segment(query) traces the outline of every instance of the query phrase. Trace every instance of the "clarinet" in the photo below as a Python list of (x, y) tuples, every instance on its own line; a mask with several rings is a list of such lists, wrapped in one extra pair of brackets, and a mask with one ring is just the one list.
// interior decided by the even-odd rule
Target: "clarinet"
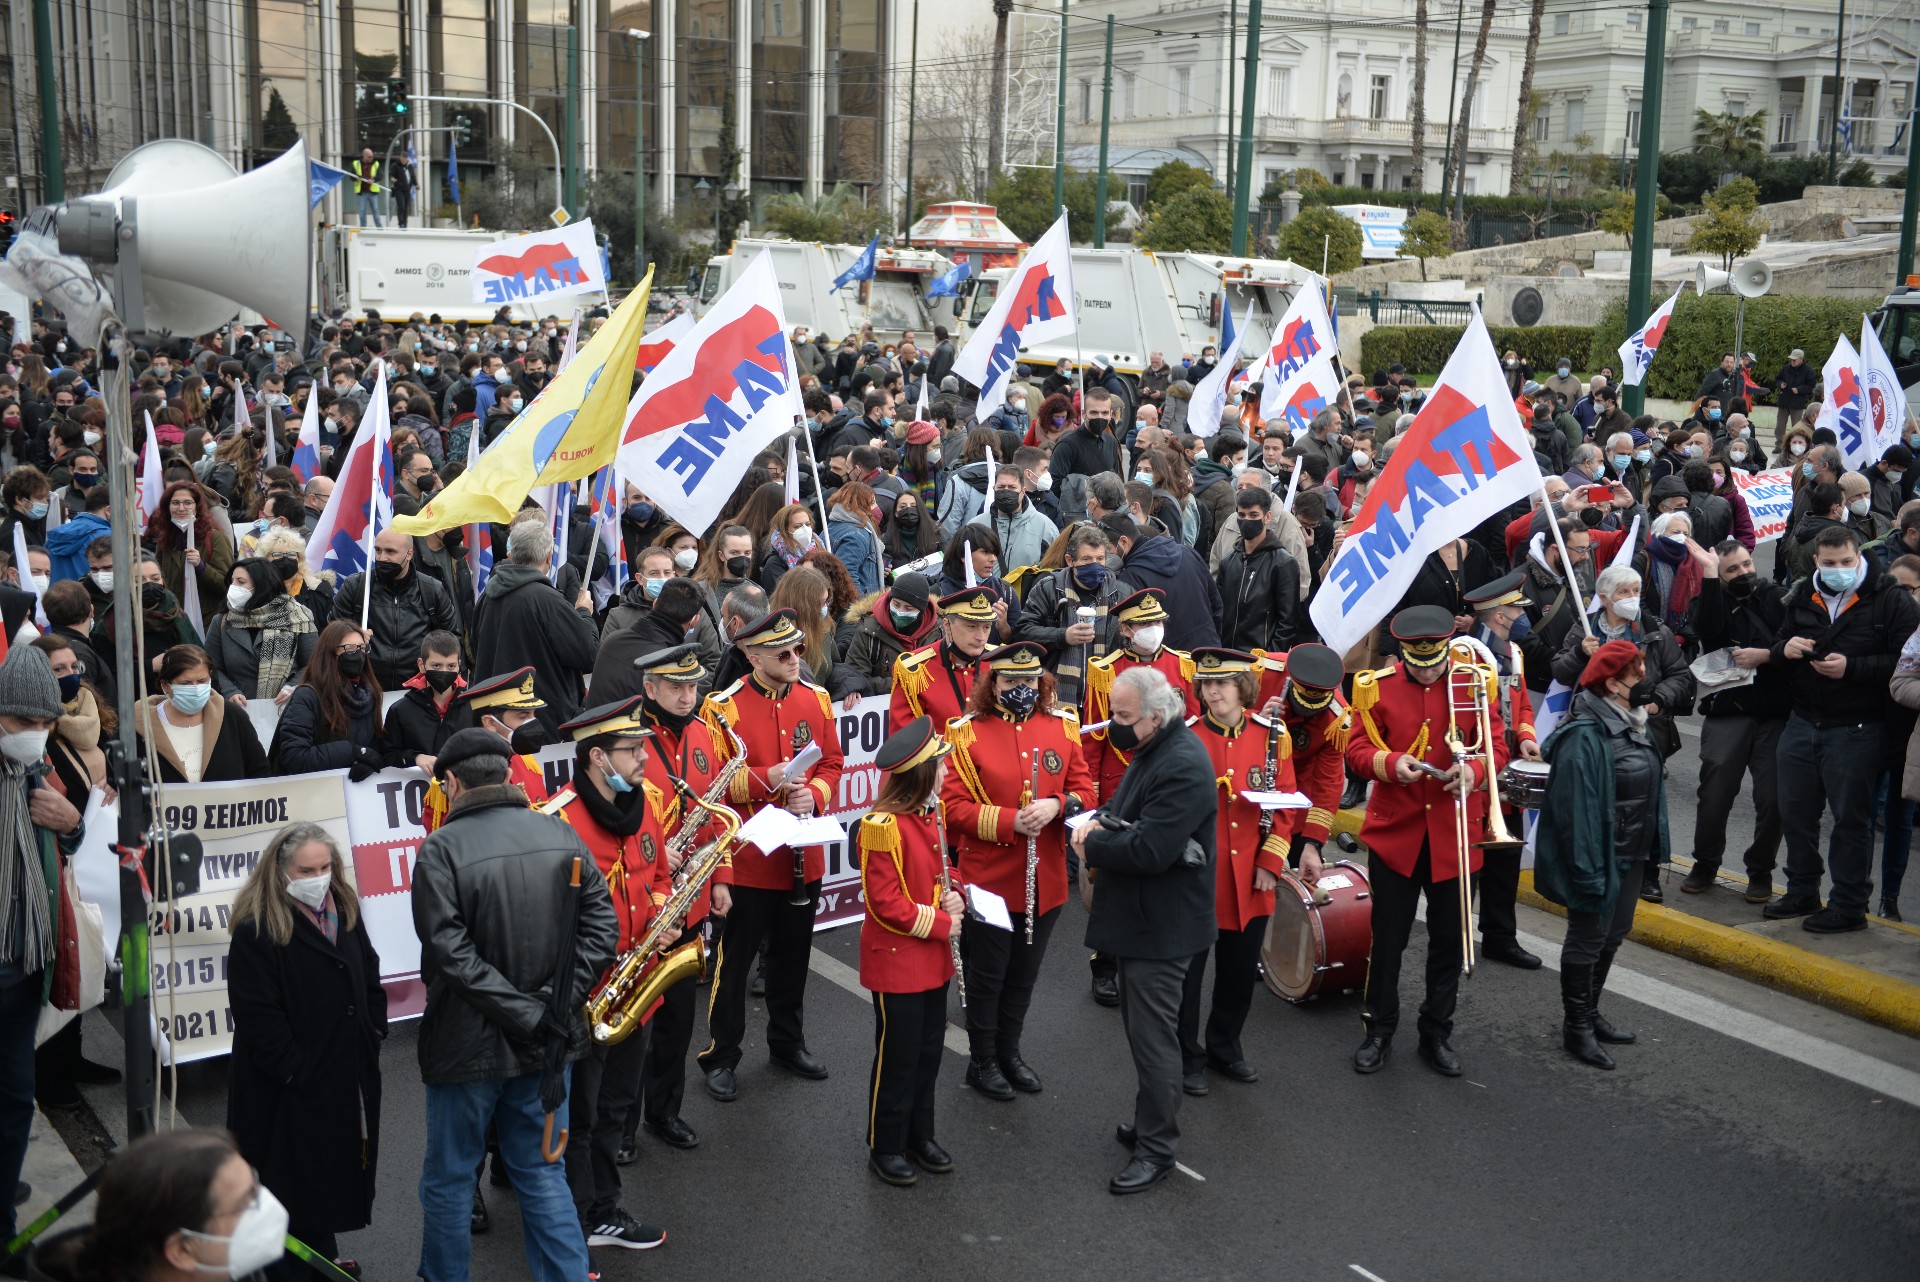
[[(1268, 790), (1277, 787), (1277, 771), (1279, 736), (1279, 727), (1277, 723), (1268, 727), (1264, 785)], [(1273, 829), (1276, 812), (1273, 808), (1262, 807), (1258, 830), (1263, 844)], [(1290, 680), (1283, 688), (1280, 698), (1284, 704), (1290, 684)]]
[[(804, 847), (796, 845), (793, 849), (794, 862), (793, 867), (793, 883), (789, 906), (802, 907), (809, 905), (810, 899), (807, 893), (804, 860)], [(796, 726), (791, 743), (790, 756), (798, 753), (805, 745), (801, 737), (801, 729)], [(783, 777), (782, 784), (783, 788), (789, 786), (791, 781)]]
[[(937, 850), (941, 868), (940, 885), (943, 900), (945, 893), (952, 890), (951, 871), (948, 859), (944, 819), (944, 804), (936, 797), (933, 801), (937, 835)], [(961, 952), (961, 940), (959, 931), (957, 927), (949, 932), (950, 953), (960, 1002), (963, 1009), (968, 1005)]]
[[(1027, 836), (1025, 870), (1025, 941), (1030, 946), (1033, 942), (1034, 920), (1037, 909), (1037, 880), (1038, 858), (1036, 833)], [(1035, 752), (1030, 786), (1023, 805), (1031, 805), (1036, 801), (1040, 766), (1039, 754)]]

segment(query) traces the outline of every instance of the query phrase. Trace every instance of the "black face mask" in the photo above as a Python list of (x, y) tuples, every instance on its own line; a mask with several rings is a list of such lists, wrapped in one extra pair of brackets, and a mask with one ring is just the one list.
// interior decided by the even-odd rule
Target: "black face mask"
[(1736, 576), (1726, 583), (1726, 589), (1730, 595), (1739, 600), (1749, 599), (1757, 589), (1758, 575), (1754, 572), (1748, 572)]
[(746, 578), (751, 568), (751, 558), (747, 556), (734, 556), (726, 559), (726, 569), (729, 577), (737, 580)]
[(366, 669), (367, 655), (363, 652), (351, 652), (338, 655), (338, 662), (341, 672), (350, 679), (358, 679)]
[(390, 585), (395, 583), (401, 578), (404, 568), (401, 564), (394, 562), (376, 562), (374, 571), (377, 581), (385, 585)]
[(1243, 518), (1237, 518), (1237, 526), (1241, 538), (1248, 541), (1258, 539), (1266, 528), (1265, 520), (1258, 518)]
[(162, 586), (150, 583), (142, 586), (141, 593), (141, 600), (142, 608), (149, 611), (159, 611), (168, 607), (168, 593)]
[(1630, 707), (1638, 708), (1653, 702), (1654, 696), (1654, 684), (1649, 677), (1633, 686), (1629, 699)]
[(427, 685), (437, 694), (444, 693), (450, 689), (458, 679), (458, 673), (453, 671), (435, 670), (426, 670), (423, 674)]
[(918, 529), (921, 519), (919, 510), (915, 507), (902, 510), (897, 510), (894, 516), (895, 523), (901, 530), (913, 531)]
[(1123, 724), (1116, 722), (1110, 722), (1107, 729), (1109, 743), (1117, 750), (1123, 752), (1131, 752), (1139, 746), (1140, 741), (1135, 724)]
[(294, 557), (277, 557), (271, 559), (269, 563), (275, 571), (279, 573), (284, 581), (290, 581), (298, 574), (298, 560)]
[(510, 744), (514, 753), (520, 755), (532, 755), (550, 743), (550, 736), (544, 725), (536, 719), (529, 722), (512, 732)]
[(1020, 495), (1017, 491), (996, 491), (993, 500), (993, 505), (996, 511), (1004, 515), (1011, 515), (1019, 511)]

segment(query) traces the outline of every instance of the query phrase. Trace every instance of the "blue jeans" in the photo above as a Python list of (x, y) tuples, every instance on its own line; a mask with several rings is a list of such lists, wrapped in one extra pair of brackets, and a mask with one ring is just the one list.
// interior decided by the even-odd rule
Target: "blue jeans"
[[(568, 1186), (564, 1162), (546, 1164), (541, 1152), (545, 1114), (539, 1100), (539, 1072), (513, 1078), (461, 1084), (427, 1086), (427, 1143), (419, 1189), (423, 1213), (423, 1240), (419, 1277), (426, 1282), (470, 1282), (470, 1218), (476, 1175), (485, 1152), (485, 1136), (489, 1119), (496, 1124), (500, 1151), (520, 1205), (529, 1277), (536, 1282), (585, 1282), (590, 1267), (585, 1239)], [(565, 1100), (555, 1114), (555, 1133), (568, 1122)]]
[(373, 227), (383, 227), (379, 210), (379, 196), (374, 193), (362, 193), (355, 196), (360, 226), (365, 227), (371, 217)]
[(1901, 797), (1901, 767), (1897, 765), (1882, 775), (1875, 794), (1875, 811), (1884, 824), (1884, 837), (1881, 860), (1881, 899), (1897, 905), (1909, 858), (1917, 803)]
[(1778, 745), (1780, 814), (1786, 846), (1787, 898), (1819, 899), (1823, 866), (1819, 848), (1821, 820), (1830, 807), (1834, 818), (1825, 867), (1832, 877), (1831, 906), (1844, 914), (1865, 914), (1872, 890), (1874, 790), (1884, 770), (1885, 726), (1877, 722), (1818, 728), (1796, 712), (1783, 729)]
[[(6, 1239), (13, 1235), (17, 1224), (11, 1196), (24, 1163), (35, 1106), (34, 1040), (41, 1006), (42, 974), (34, 972), (0, 988), (0, 1189), (6, 1190), (6, 1203), (0, 1217), (4, 1222)], [(13, 974), (19, 974), (17, 967), (8, 967)]]

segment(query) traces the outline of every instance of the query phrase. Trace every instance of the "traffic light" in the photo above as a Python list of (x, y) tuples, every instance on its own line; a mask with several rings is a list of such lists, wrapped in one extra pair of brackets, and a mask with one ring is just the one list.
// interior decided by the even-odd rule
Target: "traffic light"
[(462, 145), (470, 143), (472, 139), (472, 117), (465, 113), (458, 113), (453, 118), (453, 123), (457, 131), (456, 138), (458, 143)]
[(388, 80), (388, 97), (392, 112), (396, 115), (406, 115), (409, 110), (406, 81), (400, 77)]
[(10, 248), (19, 229), (17, 215), (11, 210), (0, 209), (0, 254)]

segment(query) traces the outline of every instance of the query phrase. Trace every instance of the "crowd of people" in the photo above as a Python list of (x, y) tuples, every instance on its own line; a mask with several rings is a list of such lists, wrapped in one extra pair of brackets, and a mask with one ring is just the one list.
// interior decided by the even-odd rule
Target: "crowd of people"
[[(1212, 424), (1189, 416), (1216, 349), (1124, 379), (1105, 357), (1020, 372), (1003, 405), (980, 407), (954, 373), (954, 336), (793, 335), (806, 409), (797, 478), (783, 441), (754, 460), (712, 527), (693, 532), (628, 483), (617, 525), (628, 582), (613, 592), (585, 580), (594, 534), (584, 504), (484, 529), (494, 566), (477, 592), (460, 528), (415, 538), (382, 529), (360, 573), (316, 572), (306, 548), (384, 362), (398, 512), (415, 513), (536, 398), (564, 356), (564, 323), (501, 317), (485, 325), (420, 316), (329, 323), (309, 353), (239, 330), (136, 354), (132, 414), (157, 426), (162, 488), (131, 565), (115, 565), (110, 524), (134, 518), (101, 481), (107, 417), (94, 356), (42, 322), (18, 322), (0, 393), (0, 612), (11, 647), (0, 670), (0, 891), (15, 908), (0, 951), (1, 1158), (19, 1162), (36, 1089), (50, 1108), (77, 1105), (73, 1083), (110, 1078), (67, 1031), (34, 1052), (32, 1032), (63, 926), (57, 891), (128, 682), (137, 736), (166, 784), (419, 767), (434, 781), (411, 890), (428, 996), (418, 1053), (427, 1095), (423, 1278), (462, 1279), (490, 1180), (516, 1189), (533, 1277), (579, 1282), (594, 1248), (648, 1249), (666, 1237), (624, 1205), (620, 1176), (642, 1133), (682, 1149), (701, 1141), (679, 1114), (698, 1021), (691, 982), (669, 986), (632, 1037), (595, 1037), (579, 1007), (634, 948), (711, 950), (703, 1089), (723, 1104), (761, 1083), (742, 1069), (750, 996), (764, 997), (771, 1064), (806, 1081), (830, 1072), (807, 1045), (804, 993), (824, 867), (821, 846), (732, 846), (716, 812), (829, 811), (843, 766), (835, 715), (867, 695), (890, 699), (880, 799), (853, 828), (865, 905), (860, 968), (876, 1012), (865, 1143), (875, 1177), (901, 1187), (955, 1168), (934, 1130), (949, 981), (962, 981), (968, 1087), (1003, 1105), (1043, 1088), (1021, 1034), (1050, 939), (1076, 886), (1087, 901), (1091, 999), (1121, 1009), (1140, 1084), (1115, 1194), (1146, 1190), (1174, 1168), (1180, 1100), (1261, 1076), (1242, 1051), (1267, 921), (1287, 880), (1312, 894), (1338, 811), (1363, 806), (1374, 943), (1356, 1071), (1385, 1068), (1397, 1026), (1399, 962), (1424, 896), (1429, 940), (1418, 1054), (1452, 1077), (1454, 994), (1475, 957), (1537, 969), (1514, 927), (1518, 843), (1473, 849), (1498, 818), (1495, 777), (1514, 761), (1547, 765), (1538, 884), (1570, 911), (1561, 982), (1567, 1051), (1600, 1069), (1631, 1039), (1597, 1005), (1638, 901), (1661, 901), (1670, 850), (1665, 766), (1697, 728), (1700, 782), (1687, 893), (1717, 892), (1729, 817), (1750, 775), (1755, 837), (1741, 856), (1754, 911), (1830, 933), (1866, 927), (1880, 843), (1879, 913), (1896, 921), (1920, 771), (1907, 749), (1920, 699), (1920, 503), (1913, 496), (1920, 426), (1863, 471), (1845, 469), (1799, 350), (1780, 374), (1770, 443), (1755, 430), (1751, 371), (1729, 354), (1678, 423), (1627, 415), (1609, 374), (1505, 368), (1547, 482), (1543, 493), (1426, 557), (1403, 601), (1353, 654), (1320, 645), (1306, 603), (1426, 395), (1413, 371), (1381, 369), (1306, 422), (1262, 421), (1256, 386)], [(123, 1166), (177, 1159), (203, 1176), (198, 1191), (109, 1182), (139, 1232), (58, 1243), (76, 1278), (149, 1277), (245, 1259), (271, 1219), (326, 1256), (372, 1217), (387, 1002), (344, 857), (323, 829), (296, 823), (269, 842), (233, 910), (230, 1134), (143, 1141)], [(1487, 752), (1456, 759), (1447, 680), (1464, 663), (1488, 684)], [(1767, 554), (1735, 475), (1791, 467), (1794, 510)], [(322, 470), (303, 481), (284, 463), (310, 400), (320, 411)], [(573, 782), (551, 797), (529, 753), (570, 743)], [(1702, 691), (1690, 664), (1714, 650), (1753, 678)], [(1537, 728), (1536, 710), (1556, 684), (1576, 693), (1557, 732)], [(136, 666), (113, 663), (137, 607)], [(727, 850), (689, 889), (705, 841)]]

